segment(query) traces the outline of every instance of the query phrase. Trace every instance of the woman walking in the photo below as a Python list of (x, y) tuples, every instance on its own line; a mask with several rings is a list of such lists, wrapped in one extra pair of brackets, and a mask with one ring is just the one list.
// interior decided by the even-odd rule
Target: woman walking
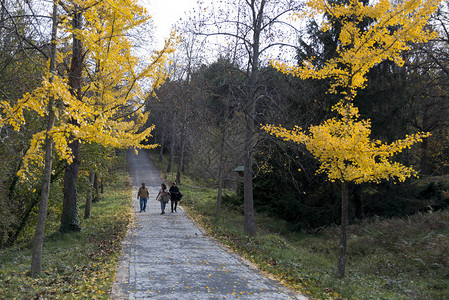
[(176, 212), (178, 201), (180, 201), (182, 197), (182, 195), (179, 189), (176, 185), (176, 182), (173, 182), (172, 185), (169, 190), (170, 194), (171, 202), (171, 213)]
[(161, 185), (161, 189), (160, 189), (158, 194), (156, 198), (157, 201), (160, 201), (161, 205), (161, 215), (164, 214), (165, 214), (165, 209), (166, 203), (168, 203), (170, 198), (170, 194), (165, 183), (162, 183)]

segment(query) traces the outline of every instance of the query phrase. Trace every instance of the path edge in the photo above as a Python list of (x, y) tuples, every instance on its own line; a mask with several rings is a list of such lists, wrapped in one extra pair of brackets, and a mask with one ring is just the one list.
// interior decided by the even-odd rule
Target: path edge
[(110, 294), (110, 299), (115, 299), (119, 300), (128, 298), (128, 294), (124, 290), (123, 286), (127, 285), (129, 283), (130, 273), (129, 271), (131, 262), (131, 258), (129, 254), (125, 253), (125, 249), (130, 248), (126, 246), (133, 244), (134, 235), (134, 231), (132, 229), (135, 224), (136, 217), (135, 210), (134, 196), (135, 192), (135, 187), (133, 187), (133, 192), (131, 196), (131, 204), (130, 208), (131, 212), (131, 216), (129, 224), (127, 226), (125, 236), (121, 243), (121, 248), (117, 258), (118, 262), (116, 268), (114, 282), (111, 289)]
[(194, 218), (190, 216), (189, 212), (182, 206), (184, 213), (187, 217), (201, 233), (204, 236), (210, 239), (226, 252), (246, 266), (251, 269), (258, 272), (263, 276), (275, 282), (279, 285), (280, 290), (287, 294), (292, 294), (296, 299), (301, 300), (311, 300), (307, 296), (285, 285), (283, 281), (271, 274), (261, 269), (255, 264), (241, 255), (235, 251), (229, 246), (221, 242), (213, 236), (206, 231)]

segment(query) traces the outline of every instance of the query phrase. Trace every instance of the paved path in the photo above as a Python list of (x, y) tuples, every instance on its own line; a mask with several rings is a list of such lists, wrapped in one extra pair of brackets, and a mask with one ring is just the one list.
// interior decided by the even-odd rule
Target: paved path
[[(204, 234), (187, 216), (182, 208), (178, 208), (178, 213), (171, 213), (168, 208), (165, 215), (160, 215), (160, 204), (155, 199), (161, 180), (158, 172), (144, 150), (137, 155), (130, 151), (128, 158), (130, 174), (133, 178), (134, 190), (134, 210), (137, 216), (134, 224), (129, 230), (124, 242), (124, 248), (118, 268), (116, 281), (111, 294), (111, 299), (267, 299), (308, 299), (287, 289), (280, 284), (261, 275), (259, 271), (251, 267), (237, 255), (226, 250), (226, 248)], [(150, 197), (146, 213), (138, 213), (138, 204), (136, 193), (142, 181), (146, 183), (150, 191)]]

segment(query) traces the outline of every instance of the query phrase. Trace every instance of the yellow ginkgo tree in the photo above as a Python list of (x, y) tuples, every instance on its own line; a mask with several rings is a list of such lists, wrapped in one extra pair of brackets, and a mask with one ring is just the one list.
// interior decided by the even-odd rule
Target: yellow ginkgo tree
[[(157, 146), (140, 144), (150, 135), (153, 127), (140, 131), (142, 125), (146, 123), (148, 115), (143, 113), (144, 100), (146, 96), (140, 85), (140, 80), (145, 79), (152, 83), (152, 90), (164, 82), (165, 76), (165, 67), (168, 61), (168, 55), (174, 51), (174, 38), (169, 39), (161, 51), (155, 51), (151, 56), (146, 58), (145, 66), (139, 67), (139, 59), (131, 53), (133, 46), (129, 40), (129, 30), (148, 21), (150, 17), (145, 10), (134, 0), (106, 0), (102, 1), (92, 0), (56, 1), (62, 3), (67, 14), (58, 16), (61, 22), (59, 31), (73, 36), (74, 43), (79, 43), (81, 72), (74, 76), (71, 68), (67, 73), (60, 72), (56, 74), (49, 71), (43, 79), (42, 85), (13, 104), (0, 100), (0, 126), (9, 125), (18, 130), (27, 125), (25, 115), (27, 111), (33, 111), (43, 118), (49, 113), (48, 100), (53, 97), (55, 101), (53, 108), (56, 120), (51, 132), (59, 158), (72, 163), (74, 154), (68, 145), (73, 141), (93, 142), (112, 147), (126, 147), (149, 148)], [(30, 164), (41, 165), (43, 156), (40, 150), (46, 133), (42, 131), (34, 135), (31, 145), (24, 159), (24, 166), (20, 172), (23, 179), (33, 175), (34, 169), (29, 168)], [(75, 46), (71, 52), (58, 50), (56, 63), (63, 64), (66, 59), (72, 62), (76, 59)], [(73, 24), (74, 12), (82, 12), (84, 23), (83, 28), (76, 28)], [(77, 81), (79, 86), (73, 86), (72, 81)]]
[[(77, 221), (76, 184), (79, 163), (79, 148), (81, 143), (97, 143), (107, 147), (134, 148), (153, 148), (157, 145), (141, 144), (150, 136), (153, 126), (141, 130), (142, 125), (146, 123), (149, 115), (143, 113), (143, 99), (148, 98), (139, 84), (144, 79), (152, 83), (153, 90), (164, 81), (168, 55), (174, 51), (174, 35), (170, 37), (160, 51), (154, 51), (143, 64), (132, 52), (133, 45), (129, 37), (132, 29), (148, 21), (150, 17), (142, 6), (135, 0), (53, 0), (52, 53), (47, 74), (43, 79), (40, 87), (13, 103), (0, 99), (0, 126), (10, 126), (18, 131), (27, 126), (26, 116), (36, 116), (48, 120), (46, 129), (35, 134), (28, 150), (23, 159), (23, 168), (19, 171), (22, 179), (39, 177), (44, 168), (43, 191), (39, 211), (43, 221), (38, 222), (33, 250), (32, 275), (40, 273), (43, 236), (48, 198), (49, 180), (53, 146), (59, 159), (67, 161), (64, 179), (64, 199), (67, 193), (76, 202), (64, 201), (60, 228), (76, 225), (73, 220)], [(67, 179), (74, 180), (73, 189), (66, 188)], [(69, 51), (67, 45), (71, 46)]]
[(320, 162), (319, 173), (326, 173), (329, 180), (340, 182), (342, 190), (341, 213), (341, 236), (337, 268), (339, 277), (344, 277), (346, 257), (348, 216), (348, 183), (378, 182), (391, 179), (402, 181), (418, 173), (411, 168), (391, 160), (392, 156), (429, 136), (429, 133), (417, 133), (389, 144), (370, 139), (371, 129), (369, 120), (360, 120), (358, 110), (353, 104), (357, 91), (364, 88), (367, 80), (366, 75), (371, 68), (385, 60), (391, 60), (402, 66), (404, 62), (400, 54), (413, 42), (423, 43), (435, 37), (435, 33), (426, 30), (425, 26), (429, 17), (439, 4), (440, 0), (407, 0), (399, 2), (384, 0), (365, 3), (357, 0), (341, 1), (311, 0), (307, 2), (307, 11), (304, 15), (310, 17), (314, 15), (326, 15), (320, 27), (322, 31), (329, 30), (332, 24), (338, 23), (341, 29), (339, 36), (336, 57), (329, 60), (321, 67), (316, 66), (313, 59), (305, 61), (299, 66), (293, 66), (277, 61), (272, 62), (273, 66), (283, 73), (290, 74), (305, 79), (327, 79), (330, 83), (329, 92), (340, 95), (340, 102), (333, 107), (338, 116), (325, 121), (319, 125), (310, 126), (307, 130), (297, 127), (290, 130), (279, 126), (267, 125), (263, 127), (267, 132), (278, 137), (304, 145)]

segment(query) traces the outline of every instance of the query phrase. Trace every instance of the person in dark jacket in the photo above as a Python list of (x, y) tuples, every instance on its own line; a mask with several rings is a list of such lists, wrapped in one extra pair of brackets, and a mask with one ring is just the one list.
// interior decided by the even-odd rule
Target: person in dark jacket
[(171, 213), (176, 212), (178, 201), (180, 201), (182, 197), (182, 195), (179, 189), (176, 185), (176, 182), (173, 182), (172, 185), (169, 190), (171, 197)]

